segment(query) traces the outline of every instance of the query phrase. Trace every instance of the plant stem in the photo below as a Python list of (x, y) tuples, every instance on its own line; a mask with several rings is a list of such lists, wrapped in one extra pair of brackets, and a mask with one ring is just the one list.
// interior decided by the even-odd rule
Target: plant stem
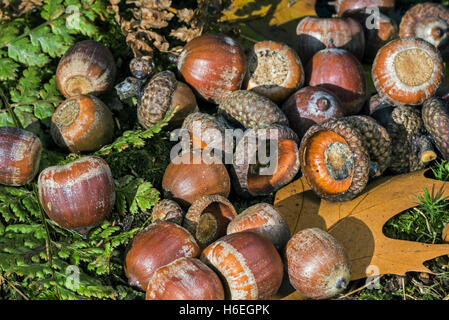
[(0, 88), (0, 97), (3, 101), (3, 103), (8, 113), (12, 119), (14, 123), (15, 127), (19, 128), (23, 128), (22, 127), (15, 114), (12, 109), (4, 92), (2, 88)]

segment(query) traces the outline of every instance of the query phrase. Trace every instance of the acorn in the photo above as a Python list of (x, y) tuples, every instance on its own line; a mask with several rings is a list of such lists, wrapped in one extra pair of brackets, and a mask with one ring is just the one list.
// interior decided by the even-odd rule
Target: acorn
[(148, 78), (153, 75), (156, 70), (156, 67), (154, 61), (151, 57), (147, 56), (144, 56), (140, 57), (136, 57), (131, 60), (129, 64), (130, 71), (132, 75), (136, 78), (141, 80), (144, 79)]
[(203, 153), (201, 150), (193, 150), (181, 154), (172, 159), (165, 171), (162, 182), (162, 187), (167, 198), (173, 199), (181, 205), (181, 207), (186, 208), (199, 198), (206, 195), (218, 194), (226, 198), (229, 196), (231, 184), (227, 170), (222, 161), (213, 155)]
[(237, 144), (234, 155), (233, 170), (234, 180), (234, 188), (238, 194), (244, 197), (250, 197), (268, 195), (290, 182), (296, 176), (299, 171), (300, 166), (299, 161), (299, 140), (296, 134), (288, 127), (274, 124), (274, 125), (261, 126), (255, 129), (248, 129)]
[(225, 152), (226, 150), (225, 132), (226, 128), (217, 118), (207, 113), (196, 112), (188, 115), (185, 119), (182, 125), (182, 129), (188, 130), (193, 149), (216, 149)]
[(367, 86), (363, 67), (356, 57), (346, 50), (331, 47), (317, 52), (309, 62), (307, 69), (307, 84), (310, 86), (319, 86), (329, 90), (337, 96), (342, 104), (346, 115), (359, 114), (367, 97)]
[(218, 107), (218, 112), (221, 115), (232, 124), (238, 126), (242, 126), (245, 128), (256, 128), (257, 126), (275, 124), (288, 125), (288, 121), (285, 115), (277, 105), (267, 98), (252, 91), (244, 90), (237, 90), (227, 95), (221, 102)]
[(224, 288), (217, 274), (200, 260), (195, 258), (189, 258), (183, 257), (157, 269), (153, 274), (148, 284), (146, 291), (146, 300), (224, 300)]
[(386, 128), (391, 139), (391, 160), (389, 168), (394, 174), (407, 173), (423, 169), (432, 161), (436, 158), (436, 154), (433, 149), (432, 143), (425, 131), (424, 125), (421, 116), (421, 112), (416, 107), (410, 106), (402, 106), (396, 107), (392, 106), (387, 103), (382, 103), (373, 111), (372, 115), (382, 126)]
[(373, 17), (372, 13), (363, 9), (354, 10), (346, 11), (344, 15), (346, 17), (350, 17), (359, 22), (364, 32), (365, 40), (365, 47), (363, 61), (369, 62), (371, 63), (374, 59), (379, 49), (390, 41), (399, 37), (399, 29), (396, 22), (388, 16), (382, 13), (375, 17)]
[(286, 247), (285, 254), (289, 280), (292, 285), (302, 296), (313, 299), (328, 299), (333, 297), (342, 292), (347, 286), (350, 280), (351, 274), (351, 268), (349, 259), (345, 248), (333, 237), (329, 233), (317, 228), (309, 228), (297, 232), (289, 241)]
[(273, 206), (267, 203), (258, 203), (246, 209), (242, 212), (229, 223), (227, 229), (227, 234), (231, 234), (239, 232), (248, 231), (255, 232), (269, 239), (278, 251), (282, 250), (291, 237), (290, 231), (287, 223), (279, 211)]
[(174, 223), (166, 221), (153, 223), (141, 231), (134, 237), (126, 254), (125, 263), (125, 274), (128, 279), (129, 285), (139, 288), (145, 291), (151, 278), (157, 269), (183, 257), (189, 257), (194, 258), (199, 256), (200, 250), (193, 236), (184, 228)]
[(359, 61), (363, 58), (365, 47), (365, 38), (363, 30), (359, 23), (355, 20), (351, 18), (333, 18), (311, 17), (304, 17), (299, 23), (296, 29), (296, 33), (298, 36), (298, 51), (301, 59), (304, 63), (308, 63), (313, 56), (315, 54), (321, 50), (325, 49), (332, 45), (336, 48), (344, 49), (352, 53)]
[(68, 164), (60, 166), (54, 166), (44, 169), (39, 176), (38, 181), (39, 199), (43, 209), (50, 218), (58, 225), (67, 229), (76, 231), (85, 236), (90, 229), (100, 224), (112, 210), (115, 202), (115, 190), (114, 181), (108, 164), (101, 158), (94, 156), (86, 156)]
[(314, 124), (323, 122), (330, 119), (334, 119), (342, 117), (345, 115), (345, 111), (337, 96), (327, 89), (320, 87), (312, 87), (308, 86), (297, 91), (283, 104), (282, 109), (288, 119), (290, 127), (294, 130), (298, 137), (302, 138), (307, 130)]
[(345, 12), (350, 11), (369, 8), (374, 7), (378, 8), (382, 12), (386, 13), (393, 10), (395, 2), (394, 0), (336, 0), (328, 3), (334, 6), (336, 11), (337, 15), (341, 17)]
[(248, 300), (269, 299), (277, 292), (280, 287), (283, 276), (283, 265), (281, 257), (271, 242), (266, 238), (254, 232), (239, 232), (222, 237), (204, 249), (201, 255), (201, 260), (217, 272), (221, 278), (225, 288), (225, 297), (234, 300)]
[(39, 138), (31, 132), (21, 129), (13, 127), (0, 127), (0, 184), (14, 186), (18, 186), (26, 184), (33, 180), (39, 169), (42, 148), (42, 144)]
[(188, 42), (183, 49), (177, 60), (177, 66), (178, 70), (184, 79), (196, 92), (203, 99), (215, 103), (219, 103), (224, 96), (233, 91), (240, 89), (247, 67), (246, 57), (243, 49), (240, 44), (228, 36), (222, 35), (204, 34)]
[(434, 140), (436, 146), (442, 155), (445, 160), (449, 160), (449, 105), (447, 101), (439, 98), (432, 98), (427, 100), (423, 103), (422, 112), (422, 117), (424, 126), (426, 130), (430, 133)]
[(116, 66), (111, 52), (102, 44), (96, 41), (90, 40), (86, 40), (77, 43), (68, 49), (59, 62), (56, 72), (56, 82), (61, 93), (67, 98), (77, 95), (84, 94), (90, 94), (97, 95), (105, 92), (111, 89), (114, 84), (116, 73)]
[(330, 201), (350, 201), (363, 191), (370, 176), (380, 176), (389, 165), (391, 160), (391, 140), (386, 130), (372, 118), (365, 116), (352, 116), (328, 121), (312, 126), (303, 137), (300, 150), (300, 160), (302, 172), (312, 190), (323, 199)]
[(243, 86), (244, 89), (253, 91), (277, 103), (284, 101), (292, 93), (303, 86), (305, 78), (303, 66), (298, 54), (290, 47), (283, 43), (272, 41), (262, 41), (254, 44), (251, 49), (248, 55), (248, 69)]
[(167, 221), (175, 223), (181, 225), (184, 219), (185, 213), (179, 205), (179, 204), (172, 200), (167, 199), (163, 199), (156, 204), (153, 208), (152, 213), (152, 222)]
[(443, 4), (428, 2), (423, 3), (418, 3), (406, 11), (401, 20), (399, 33), (400, 37), (416, 37), (425, 40), (438, 48), (445, 61), (449, 58), (449, 10)]
[(438, 50), (431, 44), (419, 38), (408, 37), (394, 40), (390, 42), (380, 49), (377, 54), (372, 66), (372, 78), (376, 89), (382, 98), (394, 105), (418, 105), (423, 103), (427, 99), (433, 96), (442, 82), (444, 70), (441, 56)]
[(195, 96), (190, 88), (184, 83), (176, 80), (174, 73), (170, 71), (164, 71), (155, 75), (148, 83), (143, 90), (142, 98), (137, 109), (137, 115), (139, 123), (145, 128), (149, 128), (155, 125), (176, 109), (175, 113), (169, 122), (169, 128), (180, 127), (186, 116), (191, 113), (198, 111), (198, 108)]
[(231, 202), (222, 196), (218, 195), (207, 195), (201, 197), (194, 201), (188, 210), (184, 220), (183, 225), (195, 238), (199, 246), (203, 248), (219, 238), (226, 235), (226, 229), (229, 223), (237, 216), (237, 212)]
[(59, 147), (70, 150), (75, 153), (96, 151), (105, 145), (111, 142), (114, 132), (114, 122), (112, 113), (106, 105), (101, 100), (94, 96), (90, 95), (77, 95), (69, 98), (59, 105), (52, 117), (51, 128), (51, 134), (53, 139)]

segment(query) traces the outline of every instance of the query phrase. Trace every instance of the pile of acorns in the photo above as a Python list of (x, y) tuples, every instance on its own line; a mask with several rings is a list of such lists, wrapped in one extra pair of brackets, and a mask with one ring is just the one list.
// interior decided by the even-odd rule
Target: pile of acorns
[[(344, 248), (327, 232), (315, 228), (302, 230), (292, 236), (282, 215), (270, 204), (259, 203), (238, 214), (228, 198), (233, 187), (236, 197), (252, 198), (271, 194), (302, 173), (316, 194), (328, 201), (345, 201), (353, 199), (363, 191), (370, 179), (386, 173), (406, 173), (424, 168), (438, 156), (434, 147), (449, 161), (449, 111), (443, 79), (443, 61), (449, 60), (449, 11), (442, 5), (430, 3), (418, 4), (405, 13), (399, 26), (388, 16), (395, 4), (392, 0), (340, 0), (335, 3), (338, 18), (305, 17), (297, 24), (298, 50), (276, 41), (257, 42), (247, 52), (229, 36), (206, 34), (190, 41), (176, 59), (178, 75), (170, 71), (155, 73), (156, 67), (151, 59), (143, 57), (133, 59), (130, 64), (132, 76), (115, 87), (122, 100), (134, 96), (138, 100), (137, 117), (143, 128), (150, 128), (172, 113), (167, 129), (184, 128), (188, 133), (189, 150), (176, 155), (165, 171), (162, 184), (165, 198), (155, 206), (152, 213), (153, 223), (135, 236), (126, 254), (125, 271), (131, 285), (146, 291), (146, 299), (269, 299), (278, 292), (283, 282), (291, 285), (305, 297), (317, 299), (330, 298), (344, 290), (350, 279), (350, 264)], [(110, 110), (96, 97), (114, 86), (115, 66), (110, 51), (95, 41), (83, 41), (70, 48), (59, 63), (57, 74), (58, 87), (67, 99), (57, 109), (52, 119), (51, 134), (58, 145), (73, 152), (92, 152), (112, 140), (114, 124)], [(39, 196), (43, 209), (57, 224), (85, 235), (111, 212), (115, 199), (114, 182), (108, 165), (102, 158), (87, 156), (64, 166), (47, 168), (41, 172), (38, 182)], [(15, 128), (0, 128), (0, 147), (9, 151), (1, 154), (0, 183), (18, 186), (31, 181), (38, 171), (41, 148), (40, 140), (31, 133)], [(265, 164), (249, 161), (257, 157), (259, 141), (268, 142), (277, 141), (276, 168), (271, 174), (260, 174)], [(366, 79), (361, 61), (372, 63), (372, 78), (378, 93), (368, 99)], [(225, 129), (242, 129), (243, 135), (230, 150), (224, 140)], [(199, 111), (197, 100), (218, 106), (216, 116)], [(373, 5), (381, 10), (374, 27), (366, 8)], [(206, 161), (203, 151), (220, 150), (218, 157)], [(224, 161), (230, 154), (232, 161), (229, 165)], [(257, 140), (245, 139), (253, 135)]]

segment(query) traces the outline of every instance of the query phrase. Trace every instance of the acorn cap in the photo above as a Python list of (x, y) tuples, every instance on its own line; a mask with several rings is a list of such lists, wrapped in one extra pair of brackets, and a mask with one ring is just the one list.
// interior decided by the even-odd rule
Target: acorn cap
[(181, 226), (185, 214), (179, 204), (172, 200), (165, 199), (158, 202), (154, 207), (152, 211), (152, 222), (167, 221), (175, 223)]
[(345, 121), (341, 119), (331, 120), (312, 126), (303, 137), (300, 150), (300, 159), (302, 172), (307, 181), (310, 186), (320, 197), (329, 201), (346, 201), (351, 200), (363, 191), (368, 181), (370, 166), (370, 160), (368, 151), (364, 146), (364, 141), (362, 135), (358, 129), (351, 125), (350, 121)]
[(401, 37), (409, 37), (411, 36), (421, 38), (427, 41), (439, 49), (444, 57), (447, 58), (449, 53), (448, 39), (449, 15), (449, 10), (441, 4), (437, 3), (426, 2), (417, 4), (406, 11), (401, 20), (399, 35)]
[(142, 56), (144, 57), (136, 57), (131, 60), (129, 65), (131, 73), (135, 78), (140, 79), (144, 79), (149, 77), (155, 73), (156, 67), (154, 61), (151, 57), (147, 56)]
[(225, 151), (225, 128), (223, 124), (218, 121), (215, 117), (209, 114), (199, 112), (195, 112), (188, 115), (185, 119), (182, 125), (182, 128), (188, 130), (191, 138), (193, 147), (194, 149), (199, 148), (204, 149), (208, 148), (213, 149), (213, 148)]
[[(386, 129), (379, 124), (376, 120), (368, 116), (352, 116), (340, 119), (347, 122), (359, 131), (361, 135), (365, 149), (368, 151), (370, 158), (371, 166), (370, 176), (378, 176), (383, 174), (385, 170), (389, 167), (391, 159), (391, 139)], [(373, 169), (373, 162), (377, 163)]]
[(436, 156), (431, 143), (425, 132), (420, 110), (411, 106), (401, 106), (395, 107), (387, 105), (375, 110), (372, 115), (381, 125), (385, 127), (389, 134), (391, 139), (391, 160), (389, 169), (395, 173), (406, 173), (411, 172), (425, 168), (430, 161), (434, 160)]
[[(174, 73), (170, 71), (162, 71), (153, 77), (144, 88), (142, 98), (137, 110), (138, 119), (141, 125), (145, 128), (150, 128), (165, 118), (165, 116), (174, 110), (174, 108), (178, 108), (170, 121), (171, 125), (181, 125), (185, 117), (189, 113), (197, 110), (196, 100), (193, 93), (187, 85), (177, 80)], [(175, 96), (179, 89), (184, 92), (179, 97)]]
[(195, 238), (200, 247), (205, 247), (217, 239), (225, 235), (226, 235), (226, 229), (230, 221), (237, 216), (237, 212), (231, 202), (221, 195), (216, 194), (201, 197), (192, 203), (186, 215), (182, 226), (187, 229)]
[(425, 101), (422, 108), (422, 117), (424, 125), (428, 132), (431, 134), (435, 141), (436, 146), (442, 155), (445, 160), (449, 160), (449, 106), (448, 102), (442, 99), (438, 98), (432, 98)]
[(237, 90), (225, 96), (219, 105), (218, 109), (219, 113), (223, 114), (227, 119), (234, 123), (238, 123), (245, 128), (255, 128), (262, 125), (277, 124), (288, 126), (288, 121), (285, 115), (277, 105), (267, 98), (252, 91), (242, 90)]
[[(238, 194), (246, 197), (266, 195), (270, 194), (291, 181), (295, 177), (299, 170), (299, 141), (298, 137), (294, 131), (288, 127), (276, 124), (261, 126), (254, 129), (248, 129), (237, 144), (233, 163), (234, 187)], [(277, 156), (276, 160), (273, 164), (273, 154), (267, 152), (261, 157), (266, 157), (267, 163), (260, 163), (261, 155), (258, 148), (264, 145), (261, 141), (265, 141), (267, 149), (272, 147), (272, 140), (277, 142), (277, 148), (275, 152)]]

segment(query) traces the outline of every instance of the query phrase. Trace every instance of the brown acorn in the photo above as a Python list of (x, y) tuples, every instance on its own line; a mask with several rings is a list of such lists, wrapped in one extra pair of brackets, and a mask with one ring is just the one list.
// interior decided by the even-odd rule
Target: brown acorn
[(367, 62), (372, 62), (374, 59), (379, 49), (390, 41), (399, 37), (399, 29), (396, 22), (388, 16), (382, 13), (375, 17), (373, 17), (372, 13), (363, 9), (354, 10), (346, 11), (344, 15), (346, 17), (350, 17), (358, 21), (364, 31), (365, 39), (365, 47), (363, 60)]
[(221, 276), (225, 289), (225, 294), (226, 298), (234, 300), (246, 300), (269, 299), (277, 292), (280, 287), (283, 276), (283, 265), (281, 257), (271, 242), (266, 238), (254, 232), (239, 232), (222, 237), (204, 249), (201, 255), (201, 260), (207, 264)]
[(329, 299), (342, 292), (349, 283), (351, 275), (351, 268), (349, 259), (345, 249), (337, 240), (328, 233), (318, 228), (310, 228), (299, 231), (291, 238), (287, 244), (285, 252), (289, 279), (293, 287), (303, 296), (313, 299)]
[(383, 103), (375, 109), (372, 115), (382, 126), (386, 128), (391, 139), (391, 160), (389, 168), (395, 174), (411, 172), (425, 168), (429, 163), (437, 157), (434, 151), (431, 140), (426, 133), (420, 111), (416, 107), (410, 106), (402, 106), (396, 107)]
[(380, 49), (377, 54), (372, 66), (372, 78), (377, 91), (382, 98), (394, 105), (418, 105), (423, 103), (427, 99), (433, 96), (442, 82), (444, 70), (441, 56), (439, 52), (433, 45), (419, 38), (408, 37), (391, 41)]
[(271, 241), (277, 250), (282, 250), (290, 238), (291, 234), (287, 223), (279, 211), (273, 206), (267, 203), (258, 203), (246, 209), (242, 212), (230, 222), (227, 228), (227, 234), (230, 234), (238, 232), (249, 231), (255, 232), (265, 237)]
[(189, 258), (183, 257), (157, 269), (154, 273), (149, 282), (146, 292), (146, 300), (224, 300), (224, 288), (217, 274), (200, 260), (195, 258)]
[(252, 91), (244, 90), (238, 90), (229, 94), (223, 99), (219, 105), (218, 110), (223, 116), (233, 124), (240, 125), (246, 128), (256, 128), (257, 126), (275, 124), (288, 125), (288, 121), (285, 115), (277, 105), (267, 98)]
[(302, 173), (313, 190), (321, 197), (329, 201), (345, 201), (353, 199), (364, 190), (370, 176), (378, 176), (388, 167), (391, 157), (391, 141), (387, 131), (374, 120), (366, 116), (353, 116), (345, 118), (330, 120), (313, 126), (308, 130), (301, 143), (300, 154)]
[(205, 154), (199, 150), (195, 150), (188, 152), (184, 152), (173, 159), (166, 169), (162, 182), (162, 187), (167, 197), (176, 201), (184, 208), (186, 208), (199, 198), (206, 195), (218, 194), (226, 198), (229, 195), (231, 182), (226, 168), (221, 161), (221, 160), (209, 154)]
[(86, 40), (77, 43), (67, 50), (59, 62), (56, 72), (56, 81), (59, 89), (66, 98), (77, 95), (84, 94), (92, 94), (97, 95), (105, 92), (112, 88), (114, 84), (116, 73), (116, 66), (112, 55), (108, 48), (98, 42), (90, 40)]
[(181, 225), (183, 221), (185, 214), (179, 204), (172, 200), (167, 199), (163, 199), (156, 204), (153, 208), (152, 213), (152, 222), (167, 221), (175, 223)]
[(308, 63), (315, 53), (327, 48), (331, 45), (335, 48), (339, 48), (344, 49), (352, 53), (357, 59), (362, 60), (365, 48), (365, 38), (363, 30), (359, 23), (355, 20), (351, 18), (332, 18), (310, 17), (304, 17), (299, 23), (296, 29), (296, 33), (298, 36), (298, 51), (301, 59), (304, 63)]
[(152, 276), (157, 269), (178, 259), (184, 257), (190, 257), (194, 258), (199, 256), (200, 250), (193, 236), (184, 228), (174, 223), (166, 221), (162, 221), (150, 225), (139, 233), (133, 238), (125, 259), (125, 273), (131, 286), (137, 287), (145, 291)]
[(219, 103), (222, 98), (227, 94), (233, 91), (240, 89), (247, 68), (246, 57), (243, 48), (234, 40), (228, 36), (222, 35), (204, 34), (188, 42), (177, 59), (177, 68), (184, 79), (198, 94), (201, 98), (214, 103)]
[(314, 124), (323, 122), (330, 119), (334, 119), (342, 117), (345, 115), (345, 111), (337, 96), (327, 89), (320, 87), (312, 87), (308, 86), (297, 91), (283, 104), (282, 109), (288, 119), (290, 127), (295, 131), (298, 137), (302, 138), (307, 130)]
[(329, 90), (335, 94), (343, 105), (346, 115), (358, 114), (361, 110), (366, 99), (367, 91), (367, 86), (363, 67), (356, 57), (346, 50), (331, 47), (317, 52), (309, 62), (307, 69), (307, 83), (311, 86), (319, 86)]
[(226, 229), (229, 223), (237, 216), (237, 212), (231, 202), (222, 196), (218, 195), (208, 195), (199, 198), (193, 202), (186, 214), (183, 225), (195, 238), (199, 246), (203, 248), (219, 238), (226, 235)]
[(69, 98), (59, 105), (52, 117), (51, 130), (51, 135), (58, 146), (65, 148), (74, 153), (95, 151), (112, 140), (114, 131), (114, 123), (112, 113), (109, 109), (101, 100), (94, 96), (90, 95), (77, 95)]
[(150, 128), (162, 120), (176, 108), (176, 110), (169, 122), (169, 127), (173, 128), (181, 126), (186, 116), (191, 113), (198, 111), (196, 99), (191, 89), (186, 84), (176, 80), (174, 73), (170, 71), (164, 71), (155, 75), (148, 83), (143, 90), (143, 94), (137, 109), (137, 114), (139, 122), (144, 128)]
[(303, 86), (305, 78), (303, 66), (297, 53), (291, 48), (285, 44), (273, 41), (262, 41), (253, 45), (247, 58), (248, 64), (248, 69), (243, 86), (246, 90), (251, 90), (276, 102), (282, 102), (292, 93)]
[(21, 129), (13, 127), (0, 127), (0, 184), (15, 186), (23, 185), (29, 182), (34, 178), (38, 171), (41, 157), (42, 144), (39, 138), (31, 132)]
[(43, 170), (39, 176), (38, 181), (39, 199), (43, 209), (47, 214), (55, 223), (64, 228), (77, 231), (83, 235), (87, 234), (89, 230), (102, 222), (112, 210), (115, 203), (115, 188), (114, 183), (109, 166), (103, 159), (95, 156), (87, 156), (65, 165), (49, 167)]
[(296, 134), (288, 127), (274, 124), (274, 125), (261, 126), (255, 129), (248, 129), (237, 144), (234, 156), (233, 168), (234, 180), (234, 188), (239, 195), (246, 197), (268, 195), (290, 182), (294, 178), (298, 172), (300, 167), (299, 160), (299, 140)]
[(428, 2), (423, 3), (418, 3), (406, 11), (401, 20), (399, 33), (400, 37), (416, 37), (425, 40), (438, 48), (445, 61), (449, 58), (449, 10), (443, 4)]
[(390, 11), (394, 8), (395, 0), (335, 0), (335, 1), (328, 3), (334, 6), (338, 16), (343, 16), (344, 12), (360, 9), (364, 9), (372, 7), (380, 8), (378, 9), (382, 12), (386, 12)]
[(432, 136), (435, 142), (435, 144), (445, 160), (449, 160), (449, 103), (445, 100), (437, 98), (432, 98), (425, 101), (422, 108), (422, 115), (423, 123), (426, 129)]

